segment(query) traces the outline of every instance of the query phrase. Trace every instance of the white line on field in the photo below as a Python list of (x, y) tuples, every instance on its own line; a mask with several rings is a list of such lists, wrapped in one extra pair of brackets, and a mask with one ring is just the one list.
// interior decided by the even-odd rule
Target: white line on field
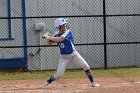
[(123, 87), (128, 86), (134, 86), (134, 84), (140, 84), (140, 82), (131, 82), (129, 83), (121, 83), (113, 84), (105, 86), (103, 87), (120, 87), (125, 86)]
[(136, 84), (140, 84), (140, 82), (135, 82)]

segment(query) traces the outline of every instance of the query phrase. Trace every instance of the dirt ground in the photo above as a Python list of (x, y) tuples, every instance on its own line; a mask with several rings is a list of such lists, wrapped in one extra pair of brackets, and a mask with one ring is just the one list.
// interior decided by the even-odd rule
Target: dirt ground
[(66, 79), (62, 78), (55, 81), (47, 87), (44, 87), (43, 85), (46, 80), (45, 79), (37, 80), (12, 80), (0, 81), (0, 93), (140, 93), (140, 77), (100, 77), (96, 78), (95, 78), (97, 82), (102, 86), (98, 87), (92, 87), (91, 88), (90, 83), (87, 78), (72, 78)]

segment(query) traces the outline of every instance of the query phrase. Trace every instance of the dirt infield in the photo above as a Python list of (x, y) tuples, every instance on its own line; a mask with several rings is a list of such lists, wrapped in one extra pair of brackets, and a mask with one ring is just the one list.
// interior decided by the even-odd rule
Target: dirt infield
[(102, 85), (99, 87), (92, 87), (91, 88), (90, 83), (87, 78), (79, 78), (63, 79), (64, 78), (59, 79), (48, 86), (47, 88), (43, 86), (43, 85), (46, 80), (43, 79), (39, 80), (17, 80), (7, 81), (9, 80), (4, 81), (0, 81), (0, 93), (140, 93), (140, 77), (108, 77), (103, 77), (99, 78), (100, 77), (96, 78), (96, 81)]

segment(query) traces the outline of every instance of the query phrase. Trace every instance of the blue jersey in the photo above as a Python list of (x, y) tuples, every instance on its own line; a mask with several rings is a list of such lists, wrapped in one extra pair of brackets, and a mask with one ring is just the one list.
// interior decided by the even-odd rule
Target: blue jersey
[(74, 38), (71, 30), (66, 30), (65, 32), (61, 34), (58, 32), (58, 33), (54, 35), (54, 37), (58, 37), (62, 36), (66, 39), (65, 40), (61, 42), (57, 42), (57, 46), (58, 45), (60, 49), (60, 53), (63, 54), (70, 54), (75, 50), (74, 45)]

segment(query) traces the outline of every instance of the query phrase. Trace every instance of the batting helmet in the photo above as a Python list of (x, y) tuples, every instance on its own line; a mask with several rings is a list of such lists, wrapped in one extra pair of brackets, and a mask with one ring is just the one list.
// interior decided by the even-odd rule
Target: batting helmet
[(67, 23), (65, 19), (63, 18), (59, 18), (54, 21), (54, 25), (57, 29), (60, 25), (66, 24)]

